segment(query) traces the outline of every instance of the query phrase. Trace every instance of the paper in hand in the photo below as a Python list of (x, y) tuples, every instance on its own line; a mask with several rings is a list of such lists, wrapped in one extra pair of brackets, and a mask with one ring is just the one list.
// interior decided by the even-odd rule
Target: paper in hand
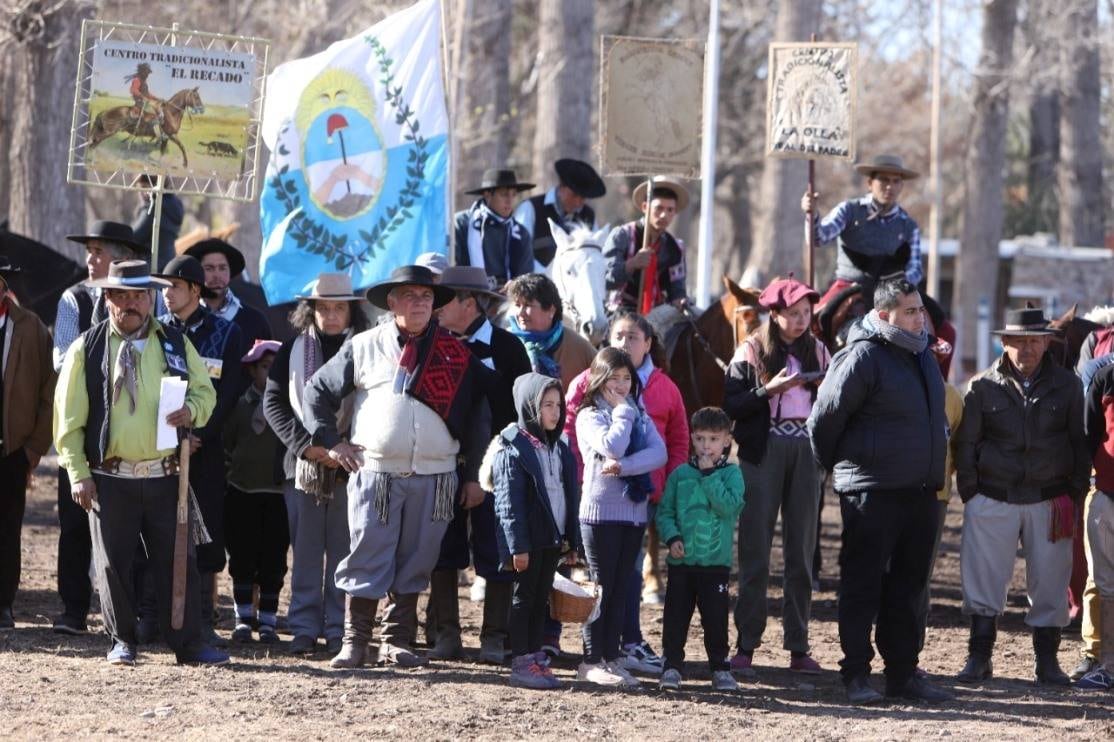
[(157, 424), (157, 434), (156, 447), (160, 450), (177, 448), (178, 443), (177, 429), (166, 422), (166, 417), (183, 406), (188, 385), (187, 381), (178, 377), (162, 377), (161, 382)]

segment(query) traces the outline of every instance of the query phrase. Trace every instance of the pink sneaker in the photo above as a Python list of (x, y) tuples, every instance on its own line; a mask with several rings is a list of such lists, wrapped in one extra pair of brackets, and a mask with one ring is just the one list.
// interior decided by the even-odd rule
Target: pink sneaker
[(789, 667), (790, 671), (810, 675), (817, 675), (823, 673), (823, 669), (810, 655), (804, 655), (797, 657), (791, 657), (791, 661)]
[(730, 659), (730, 666), (731, 672), (745, 678), (753, 678), (758, 675), (752, 666), (752, 656), (742, 652), (740, 652)]

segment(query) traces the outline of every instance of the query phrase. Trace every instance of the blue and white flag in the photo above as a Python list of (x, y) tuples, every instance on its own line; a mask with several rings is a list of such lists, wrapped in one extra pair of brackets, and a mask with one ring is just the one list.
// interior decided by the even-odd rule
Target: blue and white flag
[(322, 272), (347, 272), (356, 287), (365, 287), (386, 278), (395, 267), (411, 263), (424, 251), (445, 253), (447, 241), (446, 194), (449, 152), (440, 45), (440, 0), (422, 0), (352, 38), (332, 44), (326, 51), (281, 65), (268, 78), (261, 136), (272, 153), (261, 195), (263, 246), (260, 262), (261, 282), (270, 305), (290, 301)]

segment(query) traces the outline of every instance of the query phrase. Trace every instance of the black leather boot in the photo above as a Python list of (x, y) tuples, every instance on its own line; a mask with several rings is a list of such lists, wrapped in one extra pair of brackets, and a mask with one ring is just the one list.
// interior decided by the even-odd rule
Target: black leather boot
[(1036, 681), (1040, 684), (1063, 686), (1069, 686), (1072, 682), (1059, 666), (1057, 654), (1061, 640), (1062, 629), (1058, 627), (1033, 627), (1033, 642), (1036, 659), (1035, 666)]
[(997, 629), (995, 617), (972, 615), (969, 643), (969, 653), (965, 665), (956, 678), (959, 682), (975, 684), (990, 679), (993, 675), (993, 671), (991, 658), (996, 638)]

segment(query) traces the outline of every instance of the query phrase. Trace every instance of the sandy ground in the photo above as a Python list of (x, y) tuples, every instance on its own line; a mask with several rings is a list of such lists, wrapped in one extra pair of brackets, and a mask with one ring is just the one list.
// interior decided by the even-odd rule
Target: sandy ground
[[(682, 692), (662, 694), (651, 681), (637, 691), (601, 690), (575, 683), (575, 658), (558, 664), (558, 675), (569, 681), (563, 690), (543, 693), (517, 690), (506, 685), (506, 671), (470, 661), (436, 663), (416, 671), (375, 668), (352, 672), (331, 671), (324, 653), (307, 659), (288, 656), (283, 647), (237, 646), (230, 667), (205, 669), (178, 667), (166, 648), (143, 648), (136, 668), (111, 668), (103, 659), (108, 646), (98, 615), (93, 615), (90, 635), (75, 639), (52, 634), (49, 621), (61, 607), (55, 591), (56, 527), (54, 473), (43, 465), (35, 475), (23, 530), (23, 579), (15, 607), (17, 630), (0, 635), (0, 736), (36, 740), (73, 737), (178, 737), (190, 739), (393, 738), (695, 739), (756, 737), (772, 739), (917, 739), (942, 737), (1012, 739), (1114, 739), (1114, 695), (1037, 687), (1033, 684), (1031, 640), (1024, 624), (1023, 572), (1017, 571), (994, 659), (998, 678), (979, 690), (957, 685), (952, 679), (965, 658), (967, 631), (960, 609), (958, 566), (960, 507), (953, 501), (934, 585), (935, 599), (922, 666), (959, 697), (954, 704), (932, 707), (894, 703), (866, 710), (847, 706), (835, 669), (839, 658), (835, 613), (838, 508), (829, 500), (824, 512), (822, 589), (813, 602), (813, 654), (829, 671), (807, 679), (787, 672), (788, 654), (780, 649), (780, 559), (775, 548), (770, 621), (763, 646), (754, 657), (760, 676), (732, 694), (711, 692), (699, 633), (690, 633), (688, 682)], [(469, 656), (477, 652), (480, 611), (461, 587), (462, 617)], [(643, 606), (643, 625), (649, 641), (660, 650), (661, 607)], [(1078, 628), (1067, 631), (1059, 660), (1069, 670), (1078, 660)], [(222, 634), (233, 628), (228, 577), (222, 582)], [(566, 626), (564, 648), (579, 646), (573, 630)]]

